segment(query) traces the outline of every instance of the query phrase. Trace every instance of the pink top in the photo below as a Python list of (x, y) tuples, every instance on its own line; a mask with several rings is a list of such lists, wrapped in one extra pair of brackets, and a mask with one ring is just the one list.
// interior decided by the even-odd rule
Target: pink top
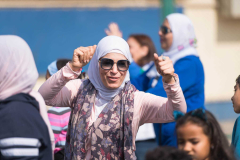
[(56, 153), (63, 148), (64, 148), (66, 140), (67, 131), (69, 120), (69, 119), (71, 112), (71, 108), (67, 107), (50, 107), (48, 111), (48, 118), (50, 122), (53, 132), (55, 140), (55, 146), (54, 153)]
[[(134, 96), (134, 111), (132, 124), (133, 146), (134, 151), (135, 149), (135, 140), (138, 129), (142, 124), (147, 123), (165, 123), (174, 121), (173, 112), (174, 110), (178, 110), (185, 113), (187, 108), (183, 93), (181, 88), (179, 84), (179, 80), (176, 74), (176, 83), (171, 85), (169, 84), (163, 83), (165, 91), (166, 91), (168, 98), (165, 98), (148, 93), (143, 92), (139, 91), (136, 91)], [(40, 87), (39, 92), (43, 97), (47, 105), (56, 106), (72, 107), (72, 103), (73, 99), (77, 96), (78, 90), (81, 84), (82, 84), (82, 80), (76, 79), (80, 73), (75, 72), (71, 70), (69, 64), (68, 64), (52, 76)], [(95, 119), (95, 111), (93, 108), (92, 110), (89, 127), (94, 121)], [(90, 152), (88, 152), (87, 158), (90, 157)], [(86, 146), (92, 146), (90, 144)], [(91, 141), (88, 142), (91, 143)]]

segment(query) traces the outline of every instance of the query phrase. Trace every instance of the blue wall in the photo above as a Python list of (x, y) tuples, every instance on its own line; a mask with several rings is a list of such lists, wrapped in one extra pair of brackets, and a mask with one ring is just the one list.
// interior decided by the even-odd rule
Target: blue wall
[[(99, 9), (0, 9), (0, 35), (11, 34), (17, 35), (26, 40), (32, 50), (38, 70), (40, 74), (45, 74), (47, 65), (58, 58), (71, 58), (74, 49), (80, 46), (87, 46), (97, 44), (99, 40), (105, 36), (104, 30), (110, 22), (117, 22), (123, 32), (124, 39), (127, 39), (128, 35), (134, 33), (143, 33), (149, 35), (153, 40), (159, 53), (161, 53), (158, 32), (160, 24), (160, 17), (161, 10), (158, 8), (148, 8), (114, 9), (101, 8)], [(176, 12), (182, 12), (182, 8), (178, 8)]]

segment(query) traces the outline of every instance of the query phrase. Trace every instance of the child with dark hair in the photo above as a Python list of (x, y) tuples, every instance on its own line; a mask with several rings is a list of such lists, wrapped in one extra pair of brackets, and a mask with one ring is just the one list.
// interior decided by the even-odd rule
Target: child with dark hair
[(185, 151), (192, 156), (194, 160), (235, 160), (233, 152), (228, 143), (228, 141), (221, 128), (219, 124), (215, 118), (210, 112), (203, 109), (198, 109), (191, 111), (184, 115), (178, 111), (174, 111), (174, 116), (176, 120), (176, 128), (177, 136), (178, 148)]
[(48, 68), (46, 74), (46, 79), (50, 78), (50, 77), (63, 67), (70, 61), (72, 60), (68, 59), (59, 59), (55, 61), (53, 61), (49, 66), (48, 64)]
[[(69, 62), (72, 60), (69, 59), (59, 59), (55, 61), (53, 61), (49, 66), (48, 64), (48, 68), (46, 74), (46, 80), (59, 70), (63, 67)], [(84, 79), (87, 78), (87, 74), (83, 71), (82, 72), (79, 76), (78, 78), (80, 79)]]
[[(232, 146), (233, 146), (235, 150), (235, 154), (239, 159), (240, 157), (240, 117), (238, 117), (235, 122), (232, 135)], [(236, 85), (234, 87), (234, 94), (232, 98), (231, 99), (233, 104), (234, 112), (239, 114), (240, 112), (240, 75), (239, 75), (236, 80)]]
[[(64, 159), (64, 150), (66, 138), (67, 131), (69, 119), (71, 111), (71, 108), (67, 107), (51, 107), (48, 111), (48, 117), (54, 134), (55, 140), (55, 141), (54, 160), (60, 160)], [(58, 59), (50, 64), (48, 67), (46, 75), (46, 79), (50, 78), (50, 77), (63, 67), (70, 61), (72, 61), (69, 59)], [(80, 76), (78, 77), (81, 79), (85, 78), (85, 72), (82, 72)]]
[(148, 151), (146, 155), (145, 160), (192, 160), (192, 157), (189, 155), (184, 151), (178, 149), (174, 147), (164, 146), (166, 147), (159, 147), (151, 151)]

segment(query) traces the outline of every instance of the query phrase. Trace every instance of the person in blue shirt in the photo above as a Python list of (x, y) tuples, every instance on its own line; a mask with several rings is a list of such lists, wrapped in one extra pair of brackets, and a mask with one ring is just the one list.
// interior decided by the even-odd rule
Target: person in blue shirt
[[(235, 150), (235, 154), (238, 159), (240, 159), (240, 115), (236, 120), (234, 126), (232, 136), (232, 146), (233, 146)], [(240, 74), (236, 80), (236, 85), (234, 87), (234, 94), (232, 98), (231, 99), (233, 104), (234, 112), (239, 114), (240, 112)]]
[[(204, 108), (204, 71), (203, 66), (200, 60), (196, 48), (196, 38), (193, 25), (189, 18), (182, 14), (176, 13), (172, 14), (168, 15), (160, 28), (159, 32), (161, 44), (161, 46), (164, 51), (163, 56), (168, 56), (172, 61), (174, 65), (175, 73), (179, 76), (181, 88), (182, 88), (186, 100), (187, 106), (187, 112), (199, 108)], [(166, 93), (163, 87), (162, 77), (159, 75), (151, 79), (147, 77), (147, 71), (136, 78), (131, 80), (132, 84), (136, 86), (139, 90), (151, 93), (160, 96), (166, 97)], [(160, 124), (154, 124), (155, 133), (158, 141), (159, 145), (164, 146), (162, 145), (173, 146), (177, 147), (177, 141), (175, 129), (175, 122)], [(151, 70), (155, 70), (154, 66)]]

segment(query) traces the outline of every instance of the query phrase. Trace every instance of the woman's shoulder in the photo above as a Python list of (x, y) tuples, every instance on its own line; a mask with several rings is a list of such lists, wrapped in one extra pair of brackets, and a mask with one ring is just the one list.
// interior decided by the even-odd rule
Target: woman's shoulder
[(203, 66), (201, 61), (199, 57), (192, 55), (188, 56), (187, 56), (180, 59), (174, 64), (174, 67), (177, 71), (179, 69), (181, 70), (188, 69), (192, 70), (195, 69), (199, 70), (197, 69), (203, 69)]
[(190, 55), (186, 56), (180, 59), (175, 63), (176, 65), (180, 63), (187, 63), (192, 64), (201, 63), (201, 61), (199, 57), (194, 55)]
[(2, 119), (1, 122), (6, 121), (4, 122), (13, 123), (19, 123), (20, 121), (23, 122), (32, 123), (38, 121), (42, 121), (42, 119), (39, 112), (40, 106), (39, 101), (35, 97), (35, 95), (33, 98), (33, 94), (22, 94), (24, 93), (16, 95), (9, 100), (4, 103), (0, 104), (0, 115)]

